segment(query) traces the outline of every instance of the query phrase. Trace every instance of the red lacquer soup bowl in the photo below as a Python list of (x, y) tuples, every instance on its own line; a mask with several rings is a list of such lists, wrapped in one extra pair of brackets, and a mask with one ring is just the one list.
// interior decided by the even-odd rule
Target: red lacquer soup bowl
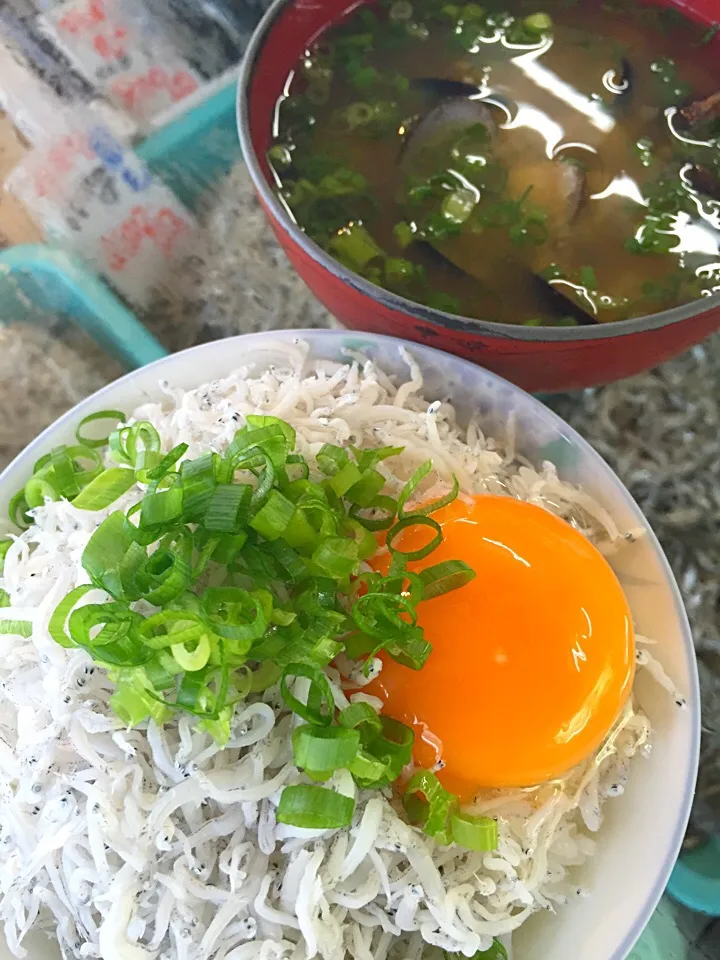
[[(349, 0), (277, 0), (260, 24), (249, 47), (239, 85), (238, 102), (240, 140), (250, 174), (277, 237), (296, 270), (320, 301), (348, 328), (400, 337), (440, 348), (476, 362), (530, 391), (561, 391), (604, 383), (632, 375), (675, 356), (720, 327), (720, 294), (659, 313), (613, 323), (575, 327), (526, 327), (459, 317), (415, 303), (372, 284), (333, 259), (305, 235), (276, 198), (265, 154), (271, 143), (275, 109), (289, 73), (299, 57), (318, 34), (343, 17), (355, 5)], [(711, 25), (720, 18), (720, 0), (678, 0), (673, 4), (697, 21)], [(710, 49), (720, 59), (720, 34)], [(655, 0), (667, 7), (671, 0)]]

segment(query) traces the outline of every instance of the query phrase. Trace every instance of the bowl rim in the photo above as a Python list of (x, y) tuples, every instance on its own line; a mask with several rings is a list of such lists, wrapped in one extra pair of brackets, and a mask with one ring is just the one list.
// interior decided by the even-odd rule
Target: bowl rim
[[(720, 306), (720, 292), (667, 310), (625, 320), (574, 327), (529, 327), (459, 316), (422, 305), (379, 287), (339, 263), (306, 235), (279, 201), (263, 172), (252, 142), (250, 127), (250, 90), (256, 64), (266, 42), (283, 11), (299, 0), (274, 0), (255, 29), (245, 53), (237, 84), (236, 119), (242, 153), (255, 187), (264, 205), (278, 226), (310, 257), (332, 275), (352, 289), (397, 312), (408, 315), (417, 320), (445, 328), (452, 332), (503, 340), (539, 342), (577, 342), (612, 339), (656, 330), (704, 315)], [(354, 7), (367, 1), (358, 0)]]
[[(426, 345), (380, 334), (363, 333), (362, 338), (403, 347), (416, 354), (423, 363), (423, 357), (449, 359), (471, 370), (480, 369), (485, 377), (496, 382), (504, 389), (519, 394), (541, 409), (544, 416), (587, 456), (598, 464), (609, 477), (628, 506), (644, 523), (647, 541), (658, 559), (665, 584), (671, 595), (679, 624), (688, 680), (688, 706), (690, 710), (689, 769), (683, 797), (678, 809), (674, 833), (668, 839), (665, 860), (648, 893), (644, 905), (627, 931), (622, 943), (608, 960), (624, 960), (644, 930), (662, 896), (677, 860), (692, 806), (699, 763), (700, 741), (700, 703), (699, 680), (692, 635), (678, 586), (667, 559), (651, 526), (621, 480), (593, 447), (567, 423), (535, 397), (498, 375), (467, 360)], [(140, 377), (146, 379), (156, 373), (158, 382), (163, 379), (163, 371), (177, 363), (177, 359), (193, 353), (198, 359), (197, 369), (201, 371), (203, 354), (219, 350), (221, 343), (227, 351), (229, 368), (242, 366), (242, 360), (236, 361), (229, 358), (244, 356), (242, 347), (264, 342), (295, 341), (320, 335), (328, 341), (353, 338), (353, 331), (339, 330), (286, 329), (246, 334), (201, 344), (164, 357), (124, 375), (81, 401), (46, 428), (17, 455), (0, 474), (0, 490), (22, 486), (23, 476), (54, 434), (68, 430), (86, 415), (108, 405), (101, 403), (104, 397)], [(137, 403), (144, 402), (141, 394)]]

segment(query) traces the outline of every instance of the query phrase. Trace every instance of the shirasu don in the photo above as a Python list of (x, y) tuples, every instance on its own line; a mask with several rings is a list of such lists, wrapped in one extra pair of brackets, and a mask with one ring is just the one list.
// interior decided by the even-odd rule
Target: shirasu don
[[(236, 709), (229, 745), (221, 749), (186, 716), (167, 726), (124, 730), (109, 709), (110, 683), (83, 651), (62, 649), (49, 638), (48, 623), (55, 606), (70, 589), (88, 581), (80, 561), (85, 544), (105, 513), (87, 513), (61, 501), (36, 509), (33, 526), (19, 536), (7, 554), (1, 585), (11, 599), (0, 618), (30, 620), (32, 637), (0, 636), (0, 917), (12, 954), (24, 957), (23, 937), (36, 926), (56, 937), (64, 957), (116, 960), (430, 960), (444, 950), (471, 957), (498, 936), (505, 939), (536, 910), (553, 909), (586, 892), (573, 881), (573, 869), (593, 854), (604, 798), (621, 794), (632, 756), (650, 750), (648, 718), (629, 705), (599, 755), (564, 779), (532, 790), (479, 794), (474, 807), (499, 818), (499, 848), (488, 855), (437, 845), (401, 820), (386, 796), (358, 790), (347, 772), (335, 774), (334, 788), (357, 798), (352, 827), (337, 831), (309, 831), (276, 824), (275, 809), (283, 786), (303, 779), (292, 763), (289, 735), (292, 723), (275, 688)], [(190, 456), (224, 448), (249, 412), (276, 415), (294, 424), (301, 452), (312, 455), (323, 442), (405, 445), (405, 454), (380, 466), (396, 488), (428, 457), (436, 465), (425, 490), (456, 474), (464, 491), (506, 494), (536, 503), (566, 518), (610, 555), (642, 533), (623, 534), (606, 511), (583, 491), (561, 480), (550, 462), (535, 466), (515, 454), (512, 422), (502, 443), (485, 436), (478, 422), (460, 432), (449, 404), (423, 400), (421, 371), (408, 355), (409, 378), (398, 387), (370, 361), (350, 356), (347, 363), (308, 363), (304, 344), (278, 345), (283, 361), (255, 380), (242, 370), (190, 392), (162, 384), (163, 402), (144, 404), (133, 417), (152, 421), (167, 447), (187, 441)], [(338, 671), (327, 668), (337, 705), (349, 702)], [(638, 661), (669, 683), (644, 646)], [(142, 495), (138, 487), (112, 508), (128, 506)], [(102, 592), (92, 591), (86, 602), (102, 600)]]

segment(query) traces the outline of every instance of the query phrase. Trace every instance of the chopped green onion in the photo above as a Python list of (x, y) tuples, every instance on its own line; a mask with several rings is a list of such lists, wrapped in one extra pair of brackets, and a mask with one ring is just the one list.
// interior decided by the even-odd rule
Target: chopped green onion
[(31, 521), (31, 519), (26, 512), (30, 509), (26, 500), (24, 490), (21, 490), (12, 497), (8, 506), (8, 516), (12, 523), (22, 530), (27, 529)]
[(432, 291), (427, 297), (425, 301), (429, 307), (439, 311), (454, 314), (458, 314), (462, 313), (460, 301), (456, 298), (442, 291)]
[(510, 226), (508, 232), (510, 240), (517, 245), (523, 246), (528, 244), (539, 246), (547, 241), (549, 234), (546, 222), (547, 216), (544, 212), (538, 211), (525, 216), (517, 223)]
[(359, 560), (358, 546), (354, 540), (341, 537), (329, 537), (322, 541), (313, 553), (312, 560), (315, 565), (326, 574), (338, 579), (342, 578), (351, 574), (356, 570)]
[(486, 11), (482, 6), (472, 3), (464, 4), (460, 12), (462, 19), (466, 21), (483, 20), (486, 15)]
[(413, 15), (413, 5), (407, 0), (396, 0), (390, 8), (388, 16), (392, 22), (405, 22), (410, 20)]
[(163, 457), (155, 467), (148, 471), (139, 471), (138, 479), (142, 482), (150, 482), (160, 480), (166, 476), (180, 459), (184, 456), (188, 449), (188, 443), (182, 443), (175, 446), (168, 454)]
[(200, 601), (201, 616), (214, 633), (236, 644), (246, 645), (250, 649), (250, 643), (263, 635), (267, 626), (267, 619), (258, 595), (238, 587), (213, 587), (205, 590)]
[(417, 770), (407, 784), (403, 799), (408, 815), (421, 823), (426, 834), (441, 843), (451, 843), (449, 818), (457, 806), (457, 797), (444, 789), (435, 775), (428, 770)]
[(0, 635), (13, 635), (28, 638), (32, 635), (32, 623), (28, 621), (4, 619), (0, 619)]
[(352, 798), (320, 786), (303, 784), (285, 787), (281, 795), (276, 814), (278, 822), (305, 829), (338, 829), (351, 825), (355, 804)]
[(70, 455), (67, 447), (61, 446), (52, 450), (47, 461), (41, 468), (37, 464), (34, 472), (44, 477), (50, 481), (59, 495), (68, 499), (74, 499), (80, 491), (81, 485), (78, 476), (79, 472), (76, 466), (76, 462)]
[(278, 170), (287, 170), (292, 164), (292, 156), (288, 147), (282, 144), (276, 144), (269, 149), (267, 155), (269, 163)]
[(412, 510), (405, 510), (405, 504), (421, 480), (429, 473), (432, 466), (431, 461), (426, 461), (413, 475), (405, 485), (398, 500), (398, 517), (402, 520), (412, 517), (426, 516), (455, 501), (459, 492), (459, 483), (456, 477), (453, 473), (453, 483), (451, 491), (446, 495)]
[(248, 515), (253, 489), (249, 484), (239, 484), (223, 483), (217, 485), (213, 491), (206, 508), (203, 520), (203, 525), (206, 530), (221, 533), (232, 534), (238, 531)]
[(343, 532), (347, 532), (352, 536), (357, 548), (358, 560), (367, 560), (377, 552), (377, 542), (375, 538), (359, 521), (349, 517), (345, 522), (343, 526)]
[[(251, 497), (250, 506), (251, 512), (256, 513), (267, 501), (273, 491), (273, 487), (276, 481), (276, 472), (271, 455), (260, 448), (253, 448), (250, 452), (251, 454), (256, 449), (264, 462), (264, 467), (261, 473), (259, 482)], [(240, 467), (244, 466), (241, 462)]]
[(450, 833), (453, 841), (459, 845), (473, 851), (486, 852), (496, 849), (498, 844), (498, 829), (496, 820), (488, 817), (475, 817), (460, 813), (455, 813), (450, 816)]
[[(361, 508), (359, 504), (353, 504), (349, 516), (359, 521), (367, 530), (377, 531), (389, 528), (392, 524), (397, 511), (397, 501), (388, 496), (381, 495), (374, 498), (366, 508)], [(366, 517), (360, 512), (364, 509), (371, 510), (373, 517)]]
[(540, 33), (547, 32), (552, 29), (553, 23), (551, 16), (543, 12), (540, 12), (526, 16), (523, 22), (525, 27), (530, 31)]
[(423, 272), (419, 273), (422, 269), (406, 259), (388, 257), (385, 261), (383, 266), (384, 276), (386, 281), (390, 286), (401, 288), (405, 287), (413, 281), (417, 276), (424, 276)]
[(122, 467), (109, 468), (89, 482), (73, 500), (73, 505), (79, 509), (90, 511), (100, 511), (113, 503), (133, 486), (135, 482), (135, 474), (132, 470)]
[(324, 474), (333, 477), (344, 467), (349, 463), (349, 454), (345, 449), (335, 445), (324, 443), (316, 455), (317, 465)]
[(72, 639), (67, 634), (67, 619), (79, 600), (91, 590), (95, 588), (91, 585), (83, 585), (70, 591), (55, 609), (48, 624), (48, 631), (53, 640), (61, 646), (67, 648), (74, 646)]
[(151, 469), (159, 464), (160, 458), (161, 441), (156, 429), (148, 421), (140, 421), (132, 425), (113, 432), (109, 438), (110, 453), (112, 457), (119, 465), (130, 466), (138, 471)]
[(417, 231), (417, 227), (414, 223), (410, 224), (404, 221), (399, 221), (393, 229), (393, 234), (400, 249), (404, 250), (414, 242), (415, 238), (415, 234)]
[(114, 425), (125, 422), (126, 416), (122, 411), (114, 410), (103, 410), (86, 416), (80, 423), (75, 432), (75, 436), (79, 444), (92, 448), (98, 448), (108, 445), (110, 434), (105, 435), (98, 438), (90, 437), (83, 434), (83, 429), (87, 424), (105, 421), (111, 421)]
[(377, 758), (382, 759), (386, 766), (388, 776), (390, 781), (395, 780), (400, 774), (405, 766), (410, 763), (412, 756), (412, 748), (414, 741), (414, 733), (412, 729), (398, 721), (388, 717), (381, 716), (382, 734), (368, 744), (368, 751)]
[(175, 644), (184, 644), (198, 639), (207, 632), (207, 625), (201, 621), (198, 615), (188, 610), (165, 610), (145, 618), (139, 628), (140, 636), (147, 647), (154, 651), (160, 650), (171, 647)]
[(443, 217), (456, 224), (463, 224), (471, 215), (477, 203), (477, 196), (475, 192), (466, 188), (462, 188), (451, 193), (444, 198), (441, 205), (441, 213)]
[[(459, 6), (455, 4), (444, 4), (441, 8), (439, 12), (441, 19), (451, 20), (455, 25), (460, 21), (461, 17), (461, 10)], [(462, 18), (465, 18), (463, 13)]]
[(432, 646), (423, 636), (420, 628), (416, 628), (404, 634), (398, 635), (385, 641), (383, 645), (385, 650), (396, 662), (415, 670), (419, 670), (424, 666), (432, 651)]
[(350, 729), (359, 729), (361, 737), (366, 739), (380, 733), (382, 729), (382, 724), (379, 716), (368, 703), (359, 701), (342, 710), (338, 717), (338, 721), (341, 726)]
[(348, 769), (359, 786), (365, 789), (385, 786), (392, 782), (397, 776), (389, 770), (388, 765), (385, 761), (372, 756), (365, 750), (361, 749), (348, 765)]
[(447, 593), (463, 586), (470, 582), (477, 575), (469, 566), (462, 561), (456, 560), (448, 560), (423, 569), (419, 575), (423, 585), (422, 600), (428, 600)]
[(307, 565), (300, 555), (285, 541), (278, 539), (268, 544), (267, 549), (270, 554), (282, 568), (285, 573), (291, 582), (296, 582), (308, 577), (308, 569)]
[[(281, 679), (281, 694), (288, 708), (307, 722), (320, 726), (327, 726), (331, 725), (334, 708), (334, 703), (329, 682), (322, 670), (313, 664), (307, 663), (291, 663), (284, 669)], [(306, 704), (293, 695), (289, 689), (289, 681), (292, 677), (309, 679), (310, 683)]]
[(327, 482), (330, 488), (337, 497), (342, 497), (348, 495), (349, 500), (348, 491), (355, 488), (363, 479), (363, 475), (355, 463), (347, 462), (344, 466), (337, 471)]
[(351, 610), (352, 616), (358, 628), (367, 635), (382, 640), (396, 632), (405, 633), (417, 622), (417, 613), (408, 598), (398, 595), (369, 592), (357, 598)]
[(125, 678), (119, 683), (116, 692), (110, 697), (110, 705), (115, 713), (126, 726), (135, 727), (149, 717), (153, 718), (159, 725), (164, 723), (171, 717), (171, 711), (166, 706), (151, 695), (149, 691), (145, 688), (139, 675), (134, 672), (131, 677)]
[(82, 565), (95, 585), (104, 589), (114, 597), (119, 600), (125, 593), (120, 572), (121, 565), (132, 542), (126, 529), (126, 519), (121, 511), (114, 511), (96, 529), (88, 542), (82, 555)]
[(318, 185), (318, 190), (323, 197), (343, 197), (361, 193), (367, 189), (367, 180), (360, 174), (347, 168), (341, 167), (335, 170), (333, 174), (323, 177)]
[(229, 671), (224, 654), (223, 641), (218, 641), (218, 650), (219, 668), (211, 664), (200, 670), (184, 674), (179, 685), (175, 702), (161, 701), (171, 706), (182, 709), (199, 718), (210, 720), (218, 720), (226, 705), (229, 686)]
[(278, 665), (270, 660), (265, 660), (260, 665), (252, 674), (251, 679), (251, 692), (256, 693), (262, 692), (279, 680), (283, 669)]
[(35, 475), (26, 483), (24, 492), (26, 501), (28, 508), (32, 509), (43, 505), (46, 500), (55, 501), (60, 499), (59, 495), (54, 486), (47, 480), (40, 475)]
[(581, 280), (582, 285), (590, 292), (597, 290), (598, 284), (596, 274), (594, 268), (590, 266), (583, 266), (580, 272)]
[(292, 480), (299, 479), (307, 480), (309, 476), (309, 465), (302, 456), (295, 454), (289, 454), (285, 463), (286, 480), (290, 483), (288, 472), (288, 468), (292, 474)]
[(294, 446), (296, 439), (296, 432), (291, 425), (273, 416), (248, 414), (247, 419), (247, 426), (236, 433), (233, 441), (228, 450), (227, 456), (232, 459), (239, 453), (252, 447), (257, 447), (265, 452), (270, 458), (275, 466), (281, 466)]
[(361, 223), (351, 223), (345, 227), (341, 228), (330, 241), (330, 251), (344, 263), (354, 269), (362, 271), (374, 260), (384, 258), (384, 253), (366, 229)]
[(398, 498), (397, 507), (398, 518), (402, 519), (406, 516), (404, 508), (406, 503), (411, 497), (417, 487), (432, 469), (432, 461), (426, 459), (414, 472), (404, 486)]
[(207, 633), (202, 633), (198, 639), (193, 650), (189, 650), (185, 643), (174, 643), (170, 648), (173, 656), (178, 665), (182, 670), (189, 671), (198, 671), (205, 667), (210, 658), (211, 650), (210, 640)]
[(216, 455), (212, 453), (207, 453), (194, 460), (186, 460), (181, 464), (180, 475), (182, 481), (183, 501), (183, 519), (189, 522), (198, 522), (203, 518), (216, 487), (215, 468)]
[(360, 744), (360, 735), (357, 730), (341, 727), (320, 727), (310, 724), (298, 726), (293, 732), (292, 739), (295, 763), (299, 768), (312, 772), (331, 772), (348, 766), (357, 754)]
[[(387, 546), (391, 553), (400, 555), (405, 561), (414, 561), (422, 559), (427, 556), (439, 546), (443, 538), (441, 527), (436, 521), (429, 517), (421, 515), (411, 515), (399, 520), (387, 533)], [(394, 545), (395, 540), (405, 529), (426, 526), (435, 532), (435, 536), (424, 546), (412, 551), (403, 551)]]
[(376, 499), (385, 485), (386, 481), (384, 476), (380, 473), (372, 469), (366, 469), (360, 477), (346, 492), (346, 499), (352, 504), (356, 504), (362, 508), (368, 508)]
[[(74, 644), (84, 648), (96, 659), (105, 664), (127, 667), (142, 665), (151, 659), (152, 651), (142, 641), (138, 630), (143, 618), (120, 603), (108, 603), (106, 604), (90, 604), (76, 609), (70, 614), (68, 622), (68, 631)], [(99, 632), (95, 632), (97, 626), (101, 628)]]
[(127, 598), (143, 599), (154, 605), (159, 606), (173, 601), (189, 586), (193, 574), (192, 565), (192, 539), (186, 531), (180, 531), (177, 536), (169, 535), (162, 540), (155, 551), (148, 557), (144, 549), (135, 543), (130, 546), (121, 565), (120, 572)]
[(720, 22), (713, 22), (697, 43), (696, 46), (702, 46), (706, 45), (715, 39), (715, 38), (720, 32)]

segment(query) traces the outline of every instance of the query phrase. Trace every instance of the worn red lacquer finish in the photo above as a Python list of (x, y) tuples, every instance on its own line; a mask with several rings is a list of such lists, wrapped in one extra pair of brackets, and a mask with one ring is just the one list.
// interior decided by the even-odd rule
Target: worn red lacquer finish
[[(359, 5), (343, 0), (278, 0), (259, 28), (249, 49), (239, 87), (239, 123), (242, 148), (253, 180), (279, 241), (296, 270), (323, 304), (347, 327), (357, 330), (387, 334), (422, 342), (473, 360), (530, 391), (560, 391), (609, 382), (641, 371), (675, 356), (720, 327), (720, 296), (650, 316), (594, 327), (566, 328), (532, 328), (461, 319), (408, 301), (372, 285), (336, 262), (304, 235), (275, 199), (265, 158), (270, 139), (275, 106), (290, 69), (315, 36)], [(678, 0), (674, 4), (696, 19), (712, 25), (720, 12), (720, 0)], [(720, 58), (720, 36), (713, 43)], [(670, 0), (655, 0), (665, 6), (673, 5)]]

